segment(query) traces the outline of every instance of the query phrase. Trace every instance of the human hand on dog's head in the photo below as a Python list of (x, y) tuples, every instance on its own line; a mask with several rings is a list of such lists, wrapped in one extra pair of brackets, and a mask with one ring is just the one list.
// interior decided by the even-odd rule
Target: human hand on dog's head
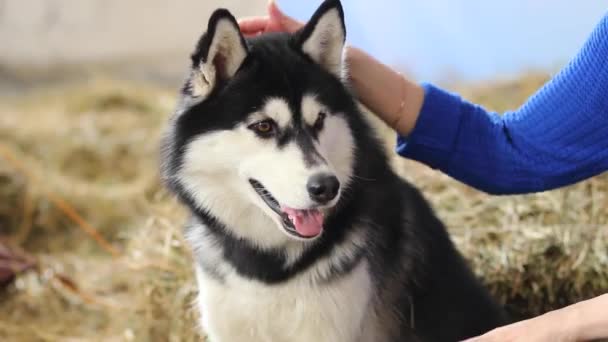
[(279, 9), (274, 0), (270, 0), (267, 8), (268, 16), (259, 17), (243, 18), (238, 21), (242, 33), (246, 36), (253, 36), (269, 32), (287, 32), (291, 33), (300, 29), (304, 24), (286, 15)]

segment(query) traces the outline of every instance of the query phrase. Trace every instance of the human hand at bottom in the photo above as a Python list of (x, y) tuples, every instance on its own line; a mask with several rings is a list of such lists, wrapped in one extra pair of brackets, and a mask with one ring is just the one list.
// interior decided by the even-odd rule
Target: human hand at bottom
[(518, 342), (522, 341), (539, 342), (567, 342), (590, 341), (603, 338), (608, 338), (608, 293), (604, 295), (557, 310), (545, 314), (537, 317), (495, 329), (481, 336), (466, 340), (465, 342)]

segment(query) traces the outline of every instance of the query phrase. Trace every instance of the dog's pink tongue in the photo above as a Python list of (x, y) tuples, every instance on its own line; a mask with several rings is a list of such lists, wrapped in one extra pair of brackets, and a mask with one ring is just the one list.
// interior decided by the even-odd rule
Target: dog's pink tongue
[(301, 235), (307, 237), (311, 237), (316, 236), (320, 234), (323, 228), (324, 217), (322, 213), (318, 210), (299, 210), (287, 207), (283, 207), (282, 210), (288, 215), (292, 222), (297, 232)]

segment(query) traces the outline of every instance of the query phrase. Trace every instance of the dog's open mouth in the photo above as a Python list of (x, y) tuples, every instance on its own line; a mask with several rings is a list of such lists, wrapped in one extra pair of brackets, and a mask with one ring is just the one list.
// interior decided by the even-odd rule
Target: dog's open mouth
[(299, 238), (309, 239), (319, 236), (322, 232), (323, 228), (324, 216), (320, 210), (316, 209), (297, 209), (291, 208), (281, 205), (261, 183), (251, 178), (249, 181), (255, 191), (272, 210), (280, 216), (283, 228), (290, 234)]

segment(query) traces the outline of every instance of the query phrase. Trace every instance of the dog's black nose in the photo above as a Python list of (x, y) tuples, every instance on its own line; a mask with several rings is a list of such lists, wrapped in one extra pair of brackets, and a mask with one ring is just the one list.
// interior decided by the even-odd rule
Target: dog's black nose
[(315, 201), (319, 203), (324, 204), (330, 201), (335, 198), (339, 190), (340, 184), (337, 178), (334, 175), (322, 173), (321, 174), (317, 174), (310, 177), (307, 183), (307, 189), (311, 198)]

